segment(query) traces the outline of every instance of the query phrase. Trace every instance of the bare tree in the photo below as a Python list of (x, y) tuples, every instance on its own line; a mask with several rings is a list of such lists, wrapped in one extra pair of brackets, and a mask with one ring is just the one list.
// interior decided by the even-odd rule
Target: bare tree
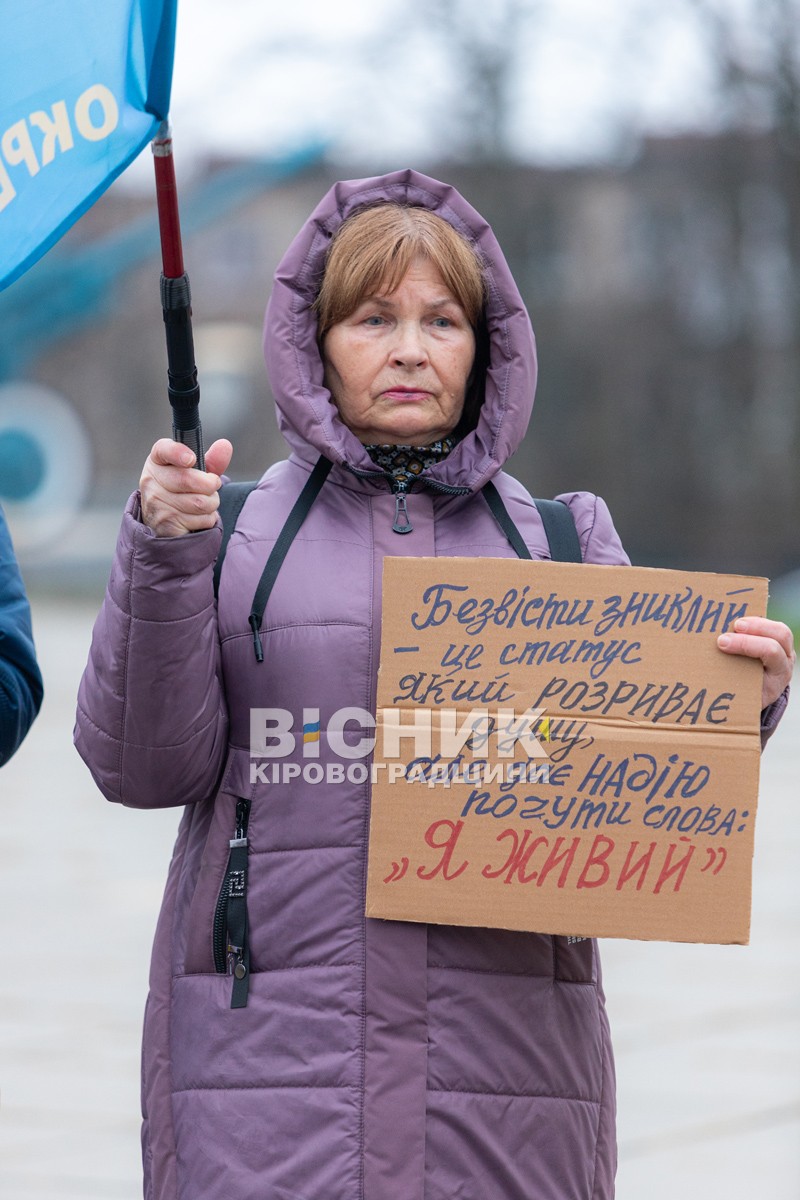
[(796, 0), (758, 0), (750, 4), (748, 10), (736, 9), (720, 0), (686, 0), (706, 47), (726, 125), (737, 130), (772, 130), (778, 135), (784, 151), (800, 155), (800, 3)]
[(490, 6), (478, 0), (415, 0), (415, 6), (439, 43), (439, 52), (450, 65), (451, 75), (458, 88), (460, 126), (459, 153), (468, 160), (492, 162), (513, 157), (510, 128), (516, 98), (515, 91), (529, 46), (533, 21), (542, 8), (541, 0), (495, 0)]

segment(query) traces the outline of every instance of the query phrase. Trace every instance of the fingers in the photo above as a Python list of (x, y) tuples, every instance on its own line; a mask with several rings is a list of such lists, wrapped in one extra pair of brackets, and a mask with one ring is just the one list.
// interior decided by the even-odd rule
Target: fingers
[(206, 457), (209, 470), (201, 471), (194, 468), (195, 455), (188, 447), (169, 439), (160, 439), (154, 446), (145, 464), (140, 483), (142, 518), (158, 537), (171, 537), (214, 527), (218, 505), (218, 490), (221, 484), (219, 472), (228, 466), (232, 452), (231, 443), (224, 439), (214, 443)]
[(779, 697), (791, 679), (796, 659), (792, 631), (784, 623), (758, 617), (748, 617), (737, 620), (732, 629), (718, 638), (717, 645), (726, 653), (740, 655), (760, 660), (764, 668), (762, 692), (762, 708), (766, 707)]
[(232, 444), (226, 439), (219, 439), (212, 444), (205, 453), (204, 458), (206, 471), (218, 475), (224, 474), (230, 463), (233, 453)]
[(176, 466), (193, 467), (195, 462), (195, 456), (192, 450), (180, 442), (165, 438), (161, 438), (153, 446), (148, 461), (157, 466)]
[(792, 630), (782, 622), (760, 617), (741, 618), (734, 623), (734, 629), (737, 634), (744, 634), (774, 639), (783, 649), (787, 656), (793, 659), (795, 654)]
[(730, 631), (718, 638), (719, 647), (729, 653), (740, 654), (761, 659), (767, 666), (767, 660), (778, 663), (788, 658), (793, 664), (795, 660), (792, 630), (783, 623), (760, 617), (749, 617), (737, 620)]

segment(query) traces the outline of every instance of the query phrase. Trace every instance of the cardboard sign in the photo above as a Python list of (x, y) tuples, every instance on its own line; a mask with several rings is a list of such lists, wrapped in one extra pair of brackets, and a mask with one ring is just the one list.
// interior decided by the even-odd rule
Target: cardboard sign
[(384, 566), (384, 608), (366, 910), (369, 917), (529, 930), (553, 934), (746, 944), (749, 935), (751, 874), (760, 756), (759, 719), (762, 671), (760, 662), (721, 653), (715, 641), (739, 616), (766, 614), (767, 580), (740, 576), (515, 560), (386, 558)]

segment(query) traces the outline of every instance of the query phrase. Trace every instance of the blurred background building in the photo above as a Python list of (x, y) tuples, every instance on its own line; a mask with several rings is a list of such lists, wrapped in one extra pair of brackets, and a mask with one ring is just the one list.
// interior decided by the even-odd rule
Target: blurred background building
[[(260, 352), (260, 324), (274, 266), (294, 233), (332, 180), (410, 165), (454, 182), (494, 226), (538, 331), (541, 369), (534, 422), (511, 468), (537, 496), (585, 487), (606, 497), (634, 562), (783, 576), (799, 566), (800, 479), (796, 467), (800, 437), (800, 82), (798, 0), (677, 0), (667, 11), (647, 0), (619, 0), (598, 14), (585, 0), (498, 0), (488, 8), (469, 0), (395, 0), (375, 10), (355, 0), (327, 14), (265, 19), (251, 2), (216, 31), (209, 3), (198, 1), (181, 12), (173, 107), (187, 266), (191, 279), (206, 443), (223, 433), (235, 442), (234, 477), (253, 477), (283, 453)], [(105, 570), (120, 509), (154, 440), (170, 430), (158, 282), (158, 243), (149, 163), (141, 162), (109, 191), (48, 256), (0, 296), (0, 492), (29, 579), (77, 585)]]

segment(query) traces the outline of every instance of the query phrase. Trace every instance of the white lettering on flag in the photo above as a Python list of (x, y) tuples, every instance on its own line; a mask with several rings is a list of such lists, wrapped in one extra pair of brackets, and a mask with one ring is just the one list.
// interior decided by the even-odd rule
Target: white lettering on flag
[[(66, 100), (57, 100), (51, 107), (50, 112), (38, 110), (15, 122), (0, 135), (0, 212), (12, 201), (17, 193), (9, 168), (25, 166), (30, 177), (37, 175), (41, 168), (54, 161), (57, 151), (63, 153), (74, 148), (74, 135)], [(97, 142), (109, 137), (119, 124), (119, 106), (113, 92), (103, 84), (97, 83), (84, 90), (75, 101), (72, 114), (75, 128), (86, 141)]]

